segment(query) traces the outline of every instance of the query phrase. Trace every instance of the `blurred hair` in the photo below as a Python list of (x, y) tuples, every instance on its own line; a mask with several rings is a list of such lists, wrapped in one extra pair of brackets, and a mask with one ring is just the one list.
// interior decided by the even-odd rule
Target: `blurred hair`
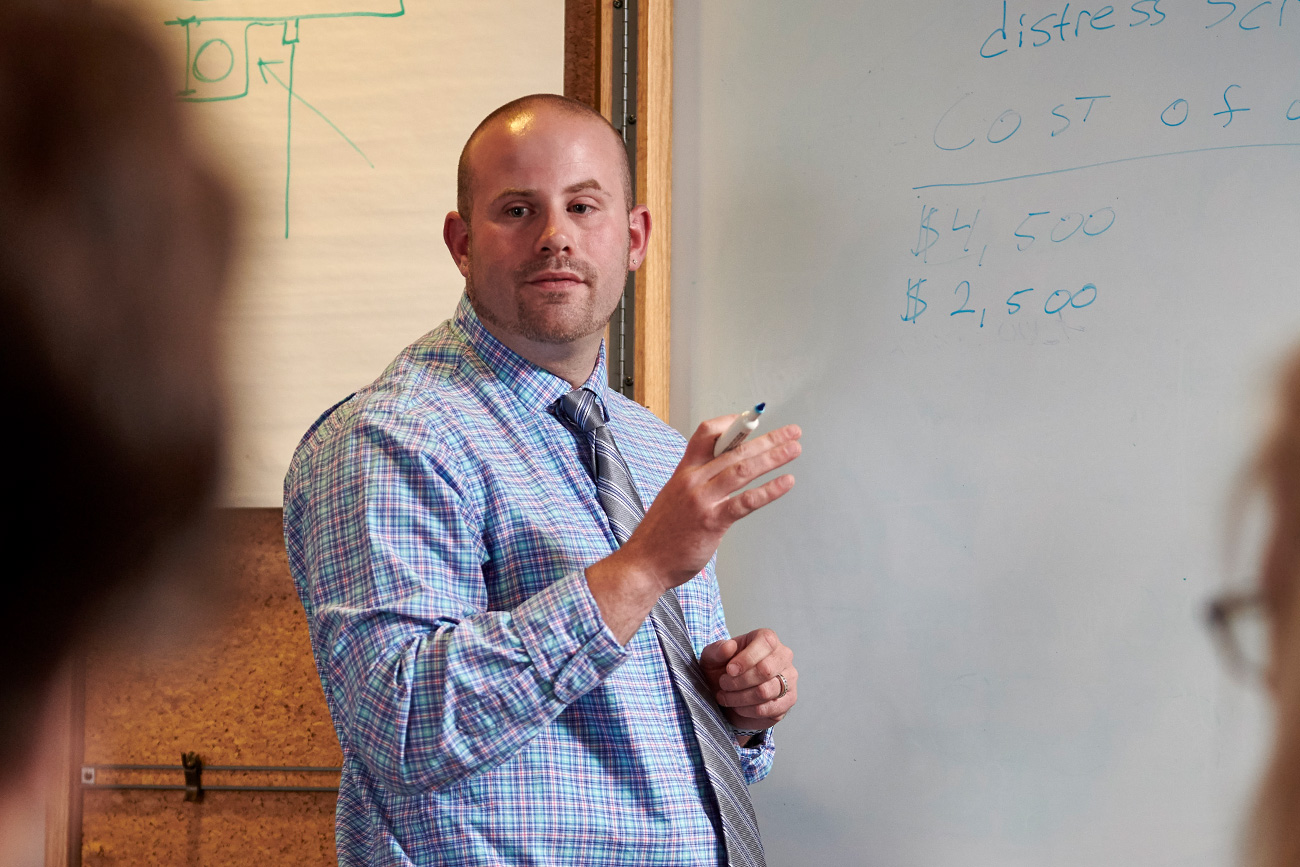
[(622, 136), (602, 114), (584, 103), (558, 94), (540, 93), (518, 98), (499, 107), (484, 118), (471, 134), (463, 148), (458, 162), (457, 189), (457, 212), (468, 225), (471, 217), (473, 172), (470, 148), (486, 129), (502, 118), (512, 119), (517, 116), (544, 108), (573, 116), (586, 118), (608, 129), (618, 145), (621, 156), (620, 164), (622, 188), (626, 209), (630, 212), (634, 206), (633, 189), (630, 166)]
[(0, 12), (0, 324), (0, 392), (5, 398), (1, 437), (10, 515), (0, 526), (5, 555), (7, 624), (0, 632), (0, 779), (19, 768), (32, 741), (34, 720), (55, 671), (105, 619), (160, 578), (188, 572), (200, 552), (220, 475), (223, 411), (216, 324), (233, 251), (234, 198), (197, 148), (169, 82), (171, 70), (141, 25), (94, 2), (31, 4), (7, 0)]
[(1248, 862), (1256, 867), (1295, 867), (1300, 864), (1300, 605), (1296, 605), (1300, 588), (1300, 353), (1288, 362), (1281, 383), (1275, 427), (1258, 459), (1258, 475), (1270, 501), (1273, 523), (1269, 548), (1261, 568), (1261, 589), (1273, 624), (1268, 678), (1277, 710), (1272, 756), (1258, 794), (1248, 841)]

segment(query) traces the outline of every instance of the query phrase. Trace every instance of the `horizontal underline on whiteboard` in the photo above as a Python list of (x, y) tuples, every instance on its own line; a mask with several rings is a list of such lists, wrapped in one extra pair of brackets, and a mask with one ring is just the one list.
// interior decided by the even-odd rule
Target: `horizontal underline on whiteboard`
[(336, 19), (349, 18), (396, 18), (404, 16), (404, 10), (394, 12), (357, 12), (335, 13), (313, 13), (284, 16), (220, 16), (206, 17), (194, 16), (163, 21), (164, 25), (179, 25), (213, 23), (248, 23), (279, 24), (291, 21)]
[(913, 190), (940, 188), (969, 187), (987, 185), (1042, 177), (1132, 162), (1195, 154), (1244, 149), (1281, 148), (1300, 148), (1300, 142), (1293, 143), (1265, 143), (1211, 147), (1176, 151), (1127, 157), (1083, 165), (1018, 175), (976, 181), (935, 183), (913, 186)]

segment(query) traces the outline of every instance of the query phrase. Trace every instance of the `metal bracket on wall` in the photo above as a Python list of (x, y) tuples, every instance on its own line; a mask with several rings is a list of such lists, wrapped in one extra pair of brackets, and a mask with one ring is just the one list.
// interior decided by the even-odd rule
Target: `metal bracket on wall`
[(195, 752), (182, 753), (182, 766), (185, 782), (185, 801), (199, 803), (203, 801), (202, 773), (203, 765), (201, 757)]
[[(339, 786), (217, 784), (210, 785), (203, 783), (203, 773), (310, 774), (341, 774), (341, 767), (297, 766), (257, 766), (205, 765), (198, 753), (189, 752), (182, 755), (182, 763), (178, 765), (144, 764), (112, 764), (86, 765), (81, 767), (81, 790), (127, 790), (184, 791), (186, 802), (201, 803), (206, 792), (264, 792), (337, 793)], [(130, 774), (149, 773), (154, 775), (182, 773), (183, 784), (161, 783), (100, 782), (105, 772), (110, 772), (110, 776), (116, 776), (115, 771)]]

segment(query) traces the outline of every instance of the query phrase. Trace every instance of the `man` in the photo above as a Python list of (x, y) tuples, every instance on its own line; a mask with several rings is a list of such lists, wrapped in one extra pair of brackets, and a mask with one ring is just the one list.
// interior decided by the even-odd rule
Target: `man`
[(769, 731), (798, 698), (792, 654), (769, 629), (728, 639), (712, 565), (717, 545), (729, 525), (792, 488), (788, 474), (730, 496), (799, 455), (798, 428), (783, 427), (714, 460), (713, 445), (732, 417), (704, 422), (688, 443), (646, 410), (607, 389), (602, 334), (630, 271), (643, 262), (652, 221), (645, 206), (633, 207), (623, 142), (599, 114), (562, 96), (538, 95), (511, 102), (488, 117), (471, 136), (461, 156), (457, 210), (446, 217), (443, 237), (467, 284), (455, 317), (405, 350), (374, 384), (324, 414), (300, 444), (286, 480), (285, 529), (291, 565), (309, 620), (316, 660), (345, 757), (338, 812), (338, 856), (344, 865), (762, 864), (761, 848), (744, 784), (765, 776), (774, 755)]

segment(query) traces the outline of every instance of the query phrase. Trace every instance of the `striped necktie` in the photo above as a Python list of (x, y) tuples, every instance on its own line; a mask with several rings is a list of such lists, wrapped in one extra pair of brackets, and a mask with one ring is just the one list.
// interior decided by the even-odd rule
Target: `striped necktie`
[[(730, 867), (765, 867), (756, 815), (750, 801), (741, 766), (728, 723), (717, 704), (693, 650), (682, 609), (672, 589), (658, 599), (650, 616), (675, 687), (689, 710), (692, 726), (717, 803)], [(607, 515), (613, 534), (620, 545), (627, 541), (645, 513), (627, 466), (606, 426), (607, 414), (598, 397), (590, 389), (578, 388), (558, 399), (551, 409), (585, 435), (591, 450), (598, 497)]]

